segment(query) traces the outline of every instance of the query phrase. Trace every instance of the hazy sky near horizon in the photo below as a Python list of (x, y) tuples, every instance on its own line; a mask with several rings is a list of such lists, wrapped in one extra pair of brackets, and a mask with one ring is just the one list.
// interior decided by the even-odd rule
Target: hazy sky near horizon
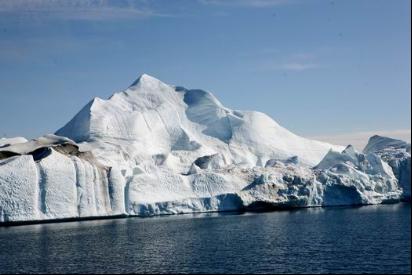
[(380, 1), (356, 0), (169, 0), (109, 1), (89, 0), (75, 1), (51, 0), (0, 0), (0, 137), (25, 136), (30, 138), (53, 132), (65, 124), (93, 97), (107, 98), (114, 92), (126, 89), (141, 73), (147, 73), (167, 83), (212, 91), (227, 107), (244, 110), (257, 110), (267, 113), (283, 126), (301, 135), (315, 136), (378, 130), (384, 131), (410, 129), (411, 119), (411, 17), (409, 0)]

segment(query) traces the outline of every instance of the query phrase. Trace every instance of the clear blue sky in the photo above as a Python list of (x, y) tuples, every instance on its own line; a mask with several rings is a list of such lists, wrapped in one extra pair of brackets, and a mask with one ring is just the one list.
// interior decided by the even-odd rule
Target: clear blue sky
[(236, 109), (263, 111), (291, 130), (304, 135), (316, 135), (375, 130), (409, 129), (411, 122), (411, 54), (410, 0), (377, 1), (355, 0), (328, 1), (316, 0), (234, 0), (97, 1), (87, 0), (82, 1), (14, 0), (0, 2), (0, 135), (34, 137), (54, 131), (63, 125), (94, 96), (106, 98), (116, 91), (124, 90), (140, 73), (148, 73), (168, 83), (212, 91), (226, 106)]

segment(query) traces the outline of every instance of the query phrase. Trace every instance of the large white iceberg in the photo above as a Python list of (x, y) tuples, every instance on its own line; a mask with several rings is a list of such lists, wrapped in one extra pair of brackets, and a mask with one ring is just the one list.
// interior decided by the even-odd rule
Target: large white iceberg
[(214, 211), (236, 211), (318, 206), (373, 204), (398, 201), (402, 195), (402, 190), (390, 166), (374, 152), (358, 153), (350, 146), (346, 148), (299, 137), (282, 127), (265, 114), (259, 112), (231, 110), (225, 107), (209, 92), (168, 85), (148, 75), (143, 75), (126, 90), (115, 94), (107, 100), (96, 98), (91, 101), (69, 122), (53, 135), (48, 135), (29, 141), (18, 139), (3, 140), (0, 146), (0, 222), (14, 222), (127, 215), (141, 216)]

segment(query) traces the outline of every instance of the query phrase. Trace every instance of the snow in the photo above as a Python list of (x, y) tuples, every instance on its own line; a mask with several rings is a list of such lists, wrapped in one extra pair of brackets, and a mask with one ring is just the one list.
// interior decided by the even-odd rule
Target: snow
[(49, 220), (68, 218), (131, 215), (139, 216), (217, 211), (250, 210), (339, 205), (372, 204), (399, 200), (403, 193), (391, 167), (374, 152), (358, 153), (351, 145), (346, 148), (308, 139), (295, 135), (261, 112), (232, 110), (225, 107), (211, 92), (168, 85), (148, 75), (142, 75), (127, 90), (115, 94), (106, 100), (94, 98), (70, 121), (53, 135), (48, 135), (32, 140), (3, 140), (4, 145), (0, 149), (0, 222)]
[(3, 147), (11, 145), (20, 143), (24, 143), (28, 140), (23, 137), (15, 137), (13, 138), (0, 138), (0, 147)]
[(228, 163), (243, 164), (253, 166), (259, 163), (264, 163), (269, 159), (274, 158), (285, 159), (296, 155), (307, 165), (316, 165), (331, 147), (341, 151), (342, 147), (305, 139), (295, 135), (279, 125), (269, 117), (262, 113), (252, 112), (233, 111), (223, 106), (211, 93), (201, 90), (190, 90), (167, 85), (147, 75), (143, 75), (124, 92), (114, 94), (109, 100), (103, 100), (96, 98), (74, 117), (67, 125), (56, 132), (57, 135), (69, 137), (77, 142), (94, 142), (106, 148), (114, 149), (110, 144), (114, 143), (119, 147), (129, 147), (130, 150), (120, 149), (128, 154), (130, 159), (136, 158), (139, 162), (155, 155), (162, 155), (166, 156), (172, 153), (179, 158), (184, 153), (185, 160), (180, 161), (178, 165), (187, 170), (194, 159), (206, 155), (211, 155), (219, 152)]
[(70, 144), (75, 147), (79, 147), (73, 141), (65, 137), (62, 137), (51, 134), (49, 134), (29, 141), (25, 140), (21, 140), (18, 142), (11, 143), (7, 146), (3, 146), (0, 151), (4, 152), (5, 151), (13, 153), (19, 155), (27, 154), (31, 153), (40, 148), (50, 146), (57, 146), (61, 145)]

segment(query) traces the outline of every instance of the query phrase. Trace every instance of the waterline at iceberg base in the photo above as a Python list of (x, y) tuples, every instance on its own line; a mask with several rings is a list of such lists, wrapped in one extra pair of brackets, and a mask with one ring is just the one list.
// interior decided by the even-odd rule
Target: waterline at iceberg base
[(343, 147), (299, 137), (282, 127), (265, 114), (259, 112), (232, 110), (225, 107), (209, 92), (168, 85), (148, 75), (142, 75), (127, 90), (115, 94), (106, 100), (96, 98), (91, 101), (70, 121), (55, 133), (28, 141), (23, 138), (0, 139), (0, 223), (5, 224), (25, 222), (125, 216), (143, 216), (218, 211), (240, 211), (322, 206), (359, 205), (389, 203), (410, 199), (411, 176), (410, 171), (410, 143), (379, 136), (372, 136), (363, 152), (358, 152), (351, 146)]

